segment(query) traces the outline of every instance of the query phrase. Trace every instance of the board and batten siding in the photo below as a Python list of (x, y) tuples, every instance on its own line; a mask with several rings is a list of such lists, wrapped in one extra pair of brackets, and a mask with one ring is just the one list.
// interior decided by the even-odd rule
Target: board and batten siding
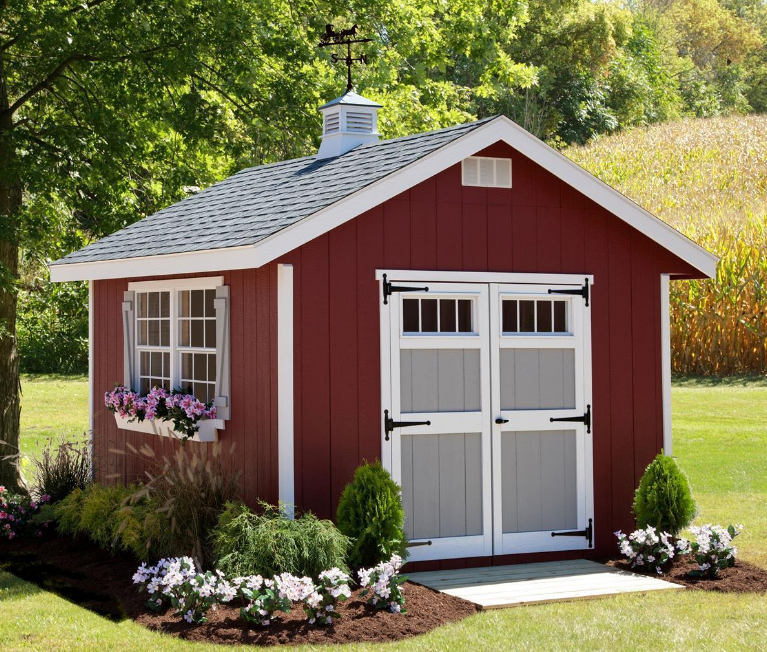
[[(341, 492), (360, 462), (380, 458), (382, 406), (380, 395), (379, 313), (382, 302), (375, 269), (392, 269), (595, 274), (592, 306), (594, 447), (596, 555), (606, 555), (614, 548), (613, 530), (633, 527), (630, 509), (634, 489), (646, 465), (661, 448), (663, 439), (660, 345), (660, 274), (699, 277), (694, 269), (506, 145), (497, 143), (481, 154), (512, 158), (513, 188), (493, 189), (462, 186), (459, 164), (283, 256), (279, 261), (295, 265), (295, 460), (297, 505), (325, 517), (333, 517)], [(487, 558), (422, 563), (417, 566), (423, 570), (489, 563)], [(556, 558), (580, 553), (520, 555), (514, 561)], [(513, 558), (497, 556), (492, 563), (508, 563)]]
[[(257, 270), (221, 271), (231, 288), (232, 418), (219, 439), (233, 469), (242, 475), (246, 501), (277, 499), (276, 296), (277, 262), (294, 265), (294, 363), (295, 493), (297, 506), (324, 518), (333, 517), (341, 492), (360, 462), (381, 458), (381, 418), (379, 315), (382, 302), (375, 269), (395, 269), (594, 274), (592, 300), (595, 550), (585, 553), (559, 553), (419, 563), (419, 570), (609, 554), (614, 548), (613, 530), (632, 528), (631, 505), (634, 489), (646, 465), (662, 447), (663, 429), (659, 275), (701, 277), (693, 268), (502, 142), (484, 150), (482, 155), (512, 158), (512, 189), (463, 188), (458, 164)], [(117, 429), (99, 396), (122, 379), (121, 300), (129, 280), (95, 281), (95, 442), (98, 479), (117, 473), (127, 479), (139, 479), (147, 465), (112, 450), (147, 445), (159, 456), (177, 447), (169, 440)]]
[[(215, 273), (178, 275), (172, 278), (196, 278), (204, 276), (222, 276), (230, 291), (231, 391), (231, 416), (220, 438), (223, 461), (229, 471), (238, 477), (246, 501), (253, 505), (257, 496), (275, 503), (278, 495), (276, 350), (277, 266), (272, 264), (260, 269), (225, 271)], [(126, 482), (145, 480), (147, 471), (155, 475), (165, 456), (171, 456), (182, 444), (169, 438), (118, 429), (113, 416), (104, 406), (102, 398), (104, 392), (123, 382), (123, 358), (121, 305), (123, 293), (131, 281), (159, 280), (163, 277), (147, 277), (94, 282), (94, 425), (94, 459), (97, 482), (109, 482), (121, 477)], [(186, 450), (191, 454), (211, 445), (186, 442)]]

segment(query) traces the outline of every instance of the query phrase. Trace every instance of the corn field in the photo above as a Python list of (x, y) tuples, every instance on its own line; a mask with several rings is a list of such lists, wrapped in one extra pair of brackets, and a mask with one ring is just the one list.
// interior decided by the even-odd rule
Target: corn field
[(672, 365), (675, 373), (703, 375), (762, 374), (767, 373), (767, 115), (689, 120), (662, 124), (601, 139), (585, 147), (566, 150), (566, 155), (704, 247), (721, 257), (716, 278), (704, 281), (677, 281), (671, 283), (671, 317)]

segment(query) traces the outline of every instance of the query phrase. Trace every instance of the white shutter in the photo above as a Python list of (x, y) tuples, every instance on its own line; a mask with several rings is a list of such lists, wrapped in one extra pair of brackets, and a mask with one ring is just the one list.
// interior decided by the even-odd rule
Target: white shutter
[(479, 180), (478, 169), (478, 160), (474, 157), (470, 157), (462, 160), (462, 167), (463, 177), (462, 181), (464, 186), (473, 186), (477, 185)]
[(230, 419), (230, 339), (229, 316), (229, 286), (221, 286), (216, 289), (215, 307), (216, 315), (216, 395), (214, 401), (217, 411), (217, 419)]
[(125, 291), (122, 304), (123, 320), (124, 352), (124, 376), (123, 383), (125, 387), (132, 389), (135, 377), (134, 368), (136, 356), (135, 353), (135, 320), (134, 316), (135, 296), (135, 292), (131, 291)]
[(495, 160), (495, 187), (512, 188), (511, 169), (511, 159), (499, 159), (501, 158)]
[(495, 185), (494, 178), (494, 160), (489, 158), (480, 157), (478, 158), (479, 166), (479, 181), (477, 185), (485, 187), (492, 187)]

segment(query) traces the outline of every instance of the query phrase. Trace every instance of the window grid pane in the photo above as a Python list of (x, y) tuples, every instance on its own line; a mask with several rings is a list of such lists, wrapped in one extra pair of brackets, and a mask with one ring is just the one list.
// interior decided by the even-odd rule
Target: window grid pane
[(517, 299), (503, 299), (501, 309), (501, 328), (503, 333), (508, 334), (529, 333), (552, 334), (564, 334), (569, 333), (567, 321), (567, 300), (555, 300), (543, 299), (539, 300)]
[(444, 334), (461, 333), (473, 333), (473, 299), (437, 298), (403, 298), (402, 303), (402, 333)]

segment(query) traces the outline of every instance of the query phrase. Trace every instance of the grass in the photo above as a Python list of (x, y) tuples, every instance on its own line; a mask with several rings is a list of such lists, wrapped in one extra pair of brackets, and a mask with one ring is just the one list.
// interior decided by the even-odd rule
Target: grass
[[(673, 592), (534, 606), (483, 613), (418, 638), (385, 646), (357, 645), (354, 650), (390, 648), (399, 650), (474, 649), (484, 650), (509, 649), (585, 650), (606, 649), (655, 650), (659, 649), (744, 650), (767, 649), (764, 634), (767, 629), (767, 600), (764, 595), (725, 595), (688, 591)], [(747, 529), (739, 540), (742, 557), (767, 567), (767, 414), (767, 382), (763, 379), (700, 380), (687, 378), (675, 383), (673, 390), (675, 453), (691, 480), (700, 509), (697, 523), (742, 521)], [(0, 571), (0, 602), (5, 612), (24, 616), (0, 619), (0, 648), (15, 650), (36, 650), (229, 649), (186, 642), (146, 630), (131, 621), (115, 623)], [(25, 402), (49, 395), (48, 411), (58, 420), (68, 402), (44, 386), (62, 379), (39, 380), (25, 377)], [(27, 429), (23, 436), (23, 446), (38, 446), (35, 431)], [(65, 386), (74, 390), (79, 383), (84, 394), (85, 381), (78, 379)]]
[(671, 304), (675, 371), (683, 373), (727, 375), (764, 372), (767, 367), (767, 253), (764, 246), (767, 235), (767, 116), (752, 115), (702, 119), (690, 119), (660, 124), (598, 139), (586, 146), (566, 149), (567, 156), (721, 258), (716, 280), (672, 283)]

